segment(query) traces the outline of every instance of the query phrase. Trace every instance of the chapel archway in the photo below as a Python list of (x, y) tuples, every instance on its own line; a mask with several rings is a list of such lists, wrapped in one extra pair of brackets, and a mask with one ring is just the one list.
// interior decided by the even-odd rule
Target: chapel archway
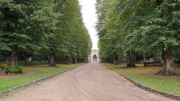
[(97, 56), (95, 54), (93, 57), (93, 62), (97, 62)]

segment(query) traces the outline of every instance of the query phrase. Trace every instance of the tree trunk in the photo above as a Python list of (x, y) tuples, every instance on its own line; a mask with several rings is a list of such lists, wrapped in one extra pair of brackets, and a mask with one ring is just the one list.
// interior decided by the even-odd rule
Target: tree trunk
[(120, 64), (120, 62), (117, 56), (115, 55), (114, 54), (113, 61), (114, 65)]
[(110, 60), (111, 65), (112, 64), (114, 63), (113, 58), (110, 59)]
[(11, 67), (17, 67), (18, 66), (17, 61), (18, 57), (17, 54), (12, 54), (12, 52), (8, 52), (6, 58), (6, 63)]
[(163, 66), (163, 70), (159, 72), (158, 73), (158, 74), (165, 75), (176, 75), (177, 74), (176, 71), (177, 64), (174, 63), (172, 54), (172, 50), (170, 49), (166, 49), (168, 50), (163, 50), (162, 55), (161, 55), (164, 62)]
[(127, 67), (135, 67), (135, 55), (134, 57), (135, 53), (134, 55), (134, 50), (129, 50), (131, 51), (127, 51), (127, 58), (128, 62)]
[(75, 58), (75, 63), (77, 63), (77, 58)]
[(146, 52), (143, 52), (143, 62), (144, 64), (146, 60), (145, 53)]
[(67, 56), (66, 55), (64, 63), (67, 64), (69, 64), (69, 57)]
[(71, 57), (69, 60), (70, 65), (72, 62), (73, 64), (73, 59)]
[(50, 61), (49, 66), (52, 67), (57, 67), (56, 64), (55, 57), (54, 53), (51, 53), (50, 56)]

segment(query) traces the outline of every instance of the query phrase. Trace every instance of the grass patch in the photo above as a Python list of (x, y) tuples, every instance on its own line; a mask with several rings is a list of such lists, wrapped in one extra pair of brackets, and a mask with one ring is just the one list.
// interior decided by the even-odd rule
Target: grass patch
[(49, 67), (46, 65), (29, 66), (24, 67), (23, 70), (23, 74), (15, 75), (10, 75), (4, 76), (0, 75), (0, 92), (4, 91), (11, 88), (21, 85), (26, 83), (31, 82), (35, 80), (37, 80), (41, 78), (46, 77), (50, 75), (62, 72), (79, 66), (82, 65), (83, 65), (83, 63), (75, 64), (66, 65), (58, 64), (56, 68)]
[[(114, 71), (115, 71), (120, 74), (131, 79), (140, 83), (146, 86), (160, 91), (169, 93), (174, 94), (180, 96), (180, 76), (163, 76), (155, 75), (155, 73), (156, 73), (162, 69), (162, 67), (143, 67), (143, 65), (141, 64), (137, 64), (135, 68), (130, 68), (126, 67), (126, 64), (115, 65), (111, 64), (103, 63), (103, 65), (107, 66), (109, 68)], [(180, 72), (180, 68), (177, 68), (177, 71)]]

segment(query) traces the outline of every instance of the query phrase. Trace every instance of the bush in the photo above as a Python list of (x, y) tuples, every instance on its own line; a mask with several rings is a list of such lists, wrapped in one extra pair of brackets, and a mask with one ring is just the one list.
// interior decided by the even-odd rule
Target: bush
[(5, 73), (22, 73), (23, 69), (23, 67), (21, 66), (15, 67), (11, 67), (7, 64), (5, 63), (4, 63), (0, 64), (0, 65), (3, 70), (5, 70)]
[(6, 73), (10, 72), (10, 68), (8, 64), (4, 63), (0, 64), (0, 65), (3, 70), (5, 70)]
[(17, 73), (22, 73), (23, 69), (23, 67), (21, 66), (17, 66), (19, 67), (15, 67), (17, 71)]

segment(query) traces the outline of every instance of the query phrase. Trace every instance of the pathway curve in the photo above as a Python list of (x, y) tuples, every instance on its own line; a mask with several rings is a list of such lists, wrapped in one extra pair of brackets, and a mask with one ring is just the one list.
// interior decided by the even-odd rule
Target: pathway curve
[(108, 69), (104, 66), (98, 63), (89, 63), (74, 69), (66, 72), (49, 79), (37, 84), (35, 84), (23, 90), (12, 95), (7, 98), (1, 99), (0, 101), (173, 101), (173, 100), (162, 97), (162, 96), (151, 93), (137, 87), (133, 84), (114, 72)]

